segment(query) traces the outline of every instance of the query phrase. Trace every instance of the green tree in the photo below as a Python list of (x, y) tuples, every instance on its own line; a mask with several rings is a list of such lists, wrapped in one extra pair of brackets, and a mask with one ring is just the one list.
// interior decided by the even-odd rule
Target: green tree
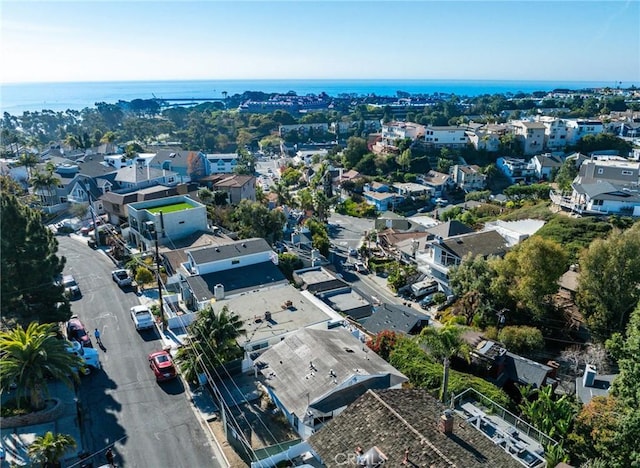
[(567, 255), (560, 245), (553, 241), (537, 236), (533, 236), (518, 245), (506, 255), (503, 261), (496, 264), (500, 282), (507, 287), (508, 293), (517, 303), (519, 308), (524, 311), (530, 311), (534, 319), (539, 320), (543, 319), (547, 312), (548, 298), (558, 290), (557, 281), (566, 270), (568, 266)]
[(197, 376), (205, 369), (212, 370), (242, 356), (243, 350), (237, 345), (236, 339), (246, 333), (243, 322), (238, 315), (230, 311), (226, 305), (217, 312), (210, 305), (199, 311), (195, 320), (188, 328), (190, 338), (187, 344), (180, 348), (177, 355), (177, 361), (186, 379), (192, 382), (197, 382)]
[(303, 263), (301, 259), (296, 255), (292, 253), (282, 253), (278, 255), (278, 267), (289, 281), (293, 281), (293, 273), (295, 270), (303, 268)]
[(442, 385), (440, 397), (443, 402), (447, 401), (448, 395), (449, 367), (451, 358), (457, 356), (461, 356), (468, 361), (470, 360), (470, 351), (469, 347), (461, 338), (463, 329), (459, 327), (449, 325), (438, 329), (430, 327), (424, 328), (417, 338), (418, 343), (426, 349), (434, 358), (443, 362), (443, 370)]
[(398, 157), (398, 161), (397, 161), (401, 168), (405, 170), (405, 171), (409, 170), (409, 169), (411, 162), (412, 157), (412, 153), (410, 148), (406, 148)]
[(578, 171), (575, 160), (571, 159), (567, 159), (562, 165), (558, 171), (555, 177), (555, 181), (558, 185), (561, 191), (567, 191), (571, 190), (571, 184), (577, 175)]
[(637, 303), (635, 310), (631, 313), (626, 330), (626, 334), (622, 348), (618, 356), (619, 375), (613, 383), (612, 394), (618, 398), (629, 408), (640, 408), (640, 363), (639, 359), (640, 353), (640, 302)]
[(498, 340), (505, 345), (508, 350), (514, 353), (529, 356), (538, 351), (544, 350), (544, 339), (541, 331), (535, 327), (525, 326), (506, 326), (499, 331)]
[(77, 444), (74, 438), (69, 435), (63, 434), (55, 434), (48, 430), (44, 435), (36, 437), (32, 443), (28, 446), (28, 453), (32, 461), (36, 463), (40, 463), (43, 468), (51, 468), (60, 467), (60, 460), (68, 450), (76, 448)]
[(313, 194), (311, 190), (307, 188), (298, 191), (297, 195), (298, 199), (299, 206), (304, 210), (313, 210)]
[(231, 213), (230, 220), (232, 224), (232, 228), (238, 233), (239, 237), (243, 239), (257, 237), (266, 239), (271, 244), (283, 238), (283, 230), (286, 220), (284, 213), (280, 210), (271, 210), (257, 202), (253, 202), (249, 200), (241, 200), (237, 207)]
[(595, 336), (605, 339), (615, 332), (624, 331), (630, 313), (636, 306), (640, 297), (640, 290), (637, 286), (640, 282), (640, 222), (625, 231), (616, 230), (606, 239), (595, 239), (579, 258), (580, 272), (576, 301)]
[(33, 322), (25, 329), (20, 325), (11, 330), (0, 332), (0, 353), (3, 357), (0, 361), (0, 388), (4, 391), (8, 390), (10, 385), (15, 384), (17, 388), (17, 402), (19, 406), (24, 397), (32, 409), (36, 410), (44, 408), (45, 399), (48, 395), (47, 378), (52, 377), (58, 379), (71, 387), (73, 378), (78, 379), (75, 370), (81, 366), (81, 358), (66, 350), (66, 342), (57, 338), (58, 328), (56, 324), (38, 324)]
[(331, 200), (321, 191), (317, 191), (314, 195), (314, 208), (316, 215), (321, 221), (326, 222), (331, 204)]
[(143, 287), (148, 284), (152, 283), (155, 279), (155, 275), (151, 272), (149, 268), (141, 266), (136, 269), (135, 280), (137, 284)]
[(566, 394), (559, 397), (554, 395), (552, 386), (546, 386), (537, 390), (535, 399), (526, 394), (531, 392), (530, 388), (524, 389), (523, 392), (525, 394), (520, 406), (522, 416), (535, 427), (552, 438), (557, 438), (564, 439), (571, 429), (574, 418), (576, 416), (578, 409), (576, 401)]
[(16, 197), (3, 191), (0, 203), (0, 253), (0, 274), (1, 314), (4, 322), (17, 321), (23, 324), (27, 324), (32, 321), (45, 322), (55, 322), (67, 320), (70, 315), (69, 303), (64, 296), (64, 288), (54, 280), (62, 273), (66, 259), (57, 257), (58, 243), (54, 235), (43, 225), (40, 213), (20, 203)]
[(347, 141), (347, 146), (343, 152), (343, 157), (345, 165), (349, 168), (356, 166), (360, 161), (369, 151), (367, 146), (367, 142), (364, 138), (356, 137), (350, 137)]
[(33, 168), (36, 167), (39, 162), (39, 159), (37, 155), (29, 153), (23, 153), (18, 159), (18, 163), (26, 168), (28, 178), (31, 178)]

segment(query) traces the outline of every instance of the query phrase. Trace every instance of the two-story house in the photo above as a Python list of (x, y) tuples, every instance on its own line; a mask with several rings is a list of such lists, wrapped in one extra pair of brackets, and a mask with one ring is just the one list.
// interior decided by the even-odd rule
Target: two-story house
[(568, 131), (566, 120), (557, 117), (547, 116), (542, 116), (537, 120), (546, 128), (544, 129), (545, 135), (545, 147), (550, 150), (561, 149), (568, 145), (567, 137)]
[(234, 172), (234, 170), (237, 166), (239, 158), (238, 154), (234, 153), (214, 153), (205, 155), (208, 162), (209, 172), (207, 175), (212, 174), (229, 174)]
[(467, 131), (465, 127), (451, 126), (426, 126), (424, 130), (424, 140), (427, 146), (438, 148), (448, 147), (451, 148), (458, 148), (465, 147), (469, 142), (467, 135)]
[(450, 174), (456, 186), (467, 192), (482, 190), (486, 187), (486, 176), (480, 171), (480, 167), (476, 165), (462, 165), (456, 164), (450, 168)]
[(149, 154), (141, 155), (139, 159), (143, 159), (152, 168), (168, 171), (172, 171), (176, 173), (176, 183), (186, 183), (192, 180), (196, 181), (210, 174), (211, 172), (210, 164), (206, 154), (200, 151), (191, 151), (167, 149), (162, 149), (148, 158)]
[(584, 120), (566, 119), (567, 133), (567, 140), (569, 145), (574, 145), (582, 138), (587, 135), (596, 135), (600, 134), (605, 130), (602, 122), (598, 120)]
[(539, 122), (521, 121), (515, 121), (511, 123), (516, 137), (523, 145), (523, 150), (525, 155), (529, 155), (534, 154), (543, 150), (545, 142), (545, 125)]
[(499, 157), (496, 162), (496, 166), (509, 180), (513, 184), (524, 182), (530, 182), (535, 176), (535, 167), (533, 163), (522, 158), (504, 157)]
[(227, 199), (229, 204), (233, 205), (237, 205), (241, 200), (246, 199), (252, 201), (256, 201), (256, 194), (255, 190), (256, 182), (256, 178), (251, 175), (229, 174), (216, 174), (201, 178), (200, 183), (206, 185), (211, 191), (219, 191), (227, 193)]
[(169, 244), (175, 240), (181, 239), (199, 231), (208, 231), (208, 224), (206, 206), (187, 196), (181, 195), (177, 196), (132, 203), (128, 205), (127, 209), (129, 228), (129, 242), (142, 250), (150, 250), (153, 245), (157, 235), (157, 240), (160, 245)]
[(563, 163), (562, 159), (556, 156), (549, 154), (538, 154), (531, 159), (531, 163), (533, 164), (536, 177), (540, 180), (551, 181), (556, 171), (559, 170)]
[(417, 182), (433, 189), (433, 196), (440, 197), (454, 185), (452, 177), (448, 174), (442, 173), (431, 169), (428, 173), (424, 174), (418, 175), (416, 179)]
[(485, 258), (493, 256), (503, 257), (507, 251), (507, 242), (497, 231), (486, 231), (458, 235), (447, 238), (436, 237), (433, 241), (427, 243), (425, 251), (417, 254), (416, 259), (419, 270), (435, 279), (446, 292), (450, 291), (448, 275), (450, 269), (461, 264), (464, 258), (480, 256)]

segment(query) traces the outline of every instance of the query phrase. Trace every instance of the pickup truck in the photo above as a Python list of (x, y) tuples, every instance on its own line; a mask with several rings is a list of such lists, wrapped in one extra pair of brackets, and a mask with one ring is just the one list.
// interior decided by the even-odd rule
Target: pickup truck
[(118, 269), (113, 271), (112, 272), (112, 277), (113, 281), (117, 283), (119, 287), (123, 288), (132, 286), (132, 279), (127, 270), (123, 269)]
[(83, 375), (89, 375), (92, 371), (101, 369), (98, 351), (93, 348), (87, 348), (82, 346), (79, 342), (73, 340), (68, 342), (66, 350), (70, 353), (74, 354), (82, 359), (83, 364), (79, 370)]

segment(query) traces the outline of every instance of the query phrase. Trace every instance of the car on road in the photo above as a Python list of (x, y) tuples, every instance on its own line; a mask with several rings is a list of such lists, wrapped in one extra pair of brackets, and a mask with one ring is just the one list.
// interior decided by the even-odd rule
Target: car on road
[(84, 325), (80, 320), (77, 315), (72, 315), (68, 321), (66, 326), (67, 336), (68, 339), (80, 343), (84, 347), (93, 347), (90, 337), (88, 334)]
[(136, 330), (150, 329), (154, 327), (154, 319), (153, 315), (149, 309), (146, 305), (139, 305), (131, 308), (130, 310), (130, 314), (135, 326)]
[(349, 256), (356, 257), (357, 257), (358, 253), (357, 249), (353, 248), (349, 248), (348, 252), (349, 254)]
[(429, 294), (419, 301), (419, 304), (422, 309), (428, 309), (434, 302), (434, 294)]
[(364, 264), (365, 263), (360, 262), (356, 262), (355, 265), (355, 270), (360, 273), (365, 274), (369, 272)]
[(127, 270), (123, 269), (117, 269), (112, 271), (112, 277), (113, 281), (117, 283), (119, 287), (123, 288), (132, 286), (132, 279)]
[(73, 275), (64, 275), (62, 278), (62, 284), (64, 288), (64, 293), (69, 299), (73, 299), (80, 298), (82, 295), (78, 284)]
[(67, 352), (74, 354), (82, 359), (82, 364), (78, 371), (84, 375), (89, 375), (92, 371), (99, 370), (101, 367), (98, 351), (92, 348), (85, 348), (78, 342), (73, 340), (68, 342), (66, 349)]
[(178, 376), (172, 359), (169, 353), (163, 350), (151, 353), (148, 356), (149, 365), (153, 372), (157, 382), (169, 380)]

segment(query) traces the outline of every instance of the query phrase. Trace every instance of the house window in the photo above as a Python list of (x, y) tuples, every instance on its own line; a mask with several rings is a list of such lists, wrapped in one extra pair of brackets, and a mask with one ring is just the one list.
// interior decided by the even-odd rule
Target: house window
[(172, 176), (168, 178), (167, 181), (169, 183), (173, 183), (175, 181), (175, 177)]
[(603, 204), (603, 200), (594, 200), (592, 204), (595, 206), (602, 206)]
[(236, 259), (235, 259), (233, 260), (232, 261), (232, 265), (236, 265), (240, 263), (240, 260)]
[(633, 175), (633, 172), (628, 170), (622, 170), (622, 175)]
[(254, 351), (268, 347), (268, 342), (264, 342), (252, 346), (252, 350)]
[(599, 168), (597, 172), (599, 174), (603, 174), (604, 170), (601, 168)]

